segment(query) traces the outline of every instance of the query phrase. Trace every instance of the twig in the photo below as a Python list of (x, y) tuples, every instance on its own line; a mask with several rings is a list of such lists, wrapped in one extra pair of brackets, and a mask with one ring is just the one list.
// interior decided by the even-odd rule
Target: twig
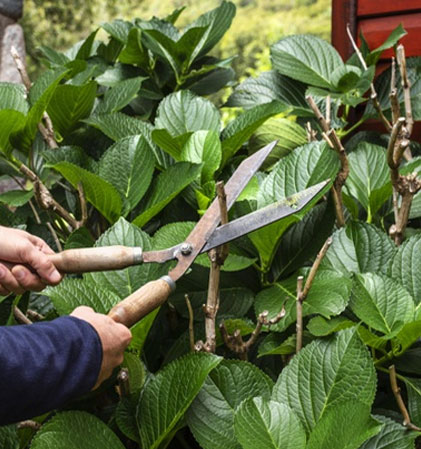
[(296, 324), (296, 354), (302, 349), (303, 333), (303, 309), (302, 311), (303, 303), (302, 295), (303, 283), (303, 276), (297, 276), (297, 285), (296, 308), (296, 313), (297, 317)]
[[(371, 83), (370, 86), (371, 93), (370, 97), (377, 112), (387, 131), (390, 132), (392, 127), (390, 123), (383, 113), (380, 103), (378, 101), (377, 93), (373, 83)], [(356, 43), (351, 32), (349, 24), (347, 26), (347, 33), (352, 45), (363, 68), (367, 70), (368, 68), (363, 56)]]
[(27, 315), (30, 320), (33, 321), (41, 321), (45, 320), (46, 317), (43, 315), (31, 309), (28, 309), (27, 311)]
[(30, 321), (23, 312), (16, 306), (14, 306), (13, 311), (14, 316), (18, 322), (22, 323), (23, 324), (33, 324), (31, 320)]
[(311, 124), (309, 121), (306, 124), (307, 141), (310, 143), (311, 142), (316, 141), (316, 135), (317, 135), (316, 131), (312, 129)]
[(331, 98), (329, 94), (326, 98), (326, 123), (328, 127), (329, 129), (331, 125)]
[(83, 186), (81, 182), (79, 182), (78, 185), (78, 190), (79, 198), (81, 213), (81, 220), (77, 223), (79, 223), (79, 227), (81, 227), (85, 225), (88, 219), (88, 214), (86, 198), (84, 192)]
[(414, 124), (414, 121), (412, 113), (411, 98), (411, 92), (410, 94), (411, 84), (408, 76), (406, 64), (405, 51), (404, 47), (401, 43), (397, 48), (397, 60), (401, 76), (401, 81), (404, 94), (404, 101), (406, 116), (406, 121), (407, 135), (404, 137), (408, 138), (411, 136)]
[(127, 368), (122, 368), (118, 374), (117, 376), (118, 386), (118, 392), (120, 397), (129, 397), (130, 395), (130, 387), (129, 372)]
[[(391, 71), (391, 80), (390, 93), (389, 95), (391, 104), (392, 118), (392, 123), (396, 123), (399, 118), (400, 114), (400, 107), (398, 97), (398, 92), (396, 86), (396, 63), (395, 58), (392, 58)], [(393, 132), (393, 127), (392, 130)]]
[[(207, 302), (204, 306), (206, 341), (203, 346), (204, 351), (214, 353), (216, 349), (216, 332), (215, 327), (216, 317), (219, 307), (219, 300), (220, 269), (228, 255), (229, 247), (225, 244), (214, 249), (210, 250), (208, 254), (211, 264), (208, 289)], [(221, 224), (226, 224), (228, 221), (228, 216), (225, 191), (223, 182), (218, 182), (216, 186), (220, 209)]]
[(228, 348), (239, 355), (241, 359), (246, 360), (248, 359), (248, 350), (255, 344), (264, 324), (269, 327), (279, 322), (284, 317), (286, 312), (283, 306), (281, 310), (274, 318), (267, 320), (268, 311), (263, 311), (258, 317), (256, 326), (249, 339), (245, 342), (243, 341), (240, 330), (238, 329), (230, 336), (227, 330), (224, 321), (220, 322), (219, 328), (224, 342)]
[(313, 111), (320, 124), (323, 131), (323, 136), (330, 147), (336, 151), (340, 159), (341, 167), (334, 182), (332, 189), (338, 226), (342, 228), (345, 224), (345, 219), (343, 210), (342, 193), (342, 188), (349, 174), (349, 164), (345, 149), (342, 144), (334, 129), (329, 127), (328, 122), (319, 109), (314, 100), (311, 96), (307, 96), (306, 99), (309, 105)]
[[(39, 130), (47, 144), (51, 148), (58, 148), (58, 145), (55, 139), (54, 132), (51, 120), (46, 111), (43, 116), (46, 126), (39, 122), (38, 126)], [(25, 65), (21, 59), (19, 54), (13, 45), (11, 48), (11, 54), (15, 62), (17, 68), (19, 72), (23, 83), (28, 93), (29, 92), (32, 84), (29, 78)]]
[(401, 413), (404, 419), (402, 424), (409, 429), (417, 431), (421, 431), (421, 428), (417, 427), (412, 423), (407, 409), (403, 400), (400, 392), (400, 388), (397, 383), (396, 373), (394, 365), (390, 365), (389, 370), (390, 384), (398, 406)]
[(23, 429), (28, 428), (37, 431), (41, 428), (42, 424), (32, 420), (24, 420), (26, 421), (22, 421), (17, 424), (17, 429)]
[(196, 350), (195, 347), (194, 324), (194, 315), (190, 300), (188, 294), (185, 294), (185, 300), (187, 305), (189, 316), (189, 334), (190, 348), (193, 353)]

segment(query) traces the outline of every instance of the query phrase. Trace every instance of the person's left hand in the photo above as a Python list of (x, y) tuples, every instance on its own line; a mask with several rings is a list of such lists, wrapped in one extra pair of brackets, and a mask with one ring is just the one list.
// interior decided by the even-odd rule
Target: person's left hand
[(47, 285), (56, 285), (61, 281), (62, 276), (46, 255), (54, 253), (50, 247), (41, 239), (24, 231), (0, 226), (0, 295), (6, 296), (12, 292), (17, 294), (21, 294), (27, 290), (41, 291)]

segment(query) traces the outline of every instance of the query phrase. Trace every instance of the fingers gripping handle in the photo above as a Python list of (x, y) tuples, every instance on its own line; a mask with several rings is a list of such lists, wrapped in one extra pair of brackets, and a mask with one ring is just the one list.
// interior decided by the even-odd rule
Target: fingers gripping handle
[(109, 270), (122, 269), (132, 265), (139, 264), (143, 262), (142, 248), (138, 247), (130, 247), (115, 245), (115, 246), (87, 248), (66, 250), (59, 253), (48, 256), (57, 269), (63, 273), (81, 273), (95, 271), (104, 271)]
[(130, 327), (153, 310), (163, 304), (167, 299), (170, 294), (175, 288), (175, 282), (168, 276), (164, 276), (159, 279), (154, 281), (150, 281), (139, 289), (112, 308), (108, 315), (115, 321)]

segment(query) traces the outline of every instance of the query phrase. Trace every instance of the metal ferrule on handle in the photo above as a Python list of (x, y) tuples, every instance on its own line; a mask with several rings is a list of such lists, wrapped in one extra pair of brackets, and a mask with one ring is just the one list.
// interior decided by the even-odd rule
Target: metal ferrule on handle
[(175, 289), (175, 282), (168, 276), (164, 276), (159, 279), (149, 282), (136, 291), (112, 308), (108, 315), (115, 321), (129, 327), (133, 325), (149, 313), (164, 303), (168, 297)]
[(48, 256), (51, 261), (60, 272), (65, 273), (80, 273), (96, 271), (119, 270), (134, 265), (143, 263), (143, 252), (141, 247), (129, 247), (116, 245), (115, 246), (73, 249), (67, 250), (54, 254)]

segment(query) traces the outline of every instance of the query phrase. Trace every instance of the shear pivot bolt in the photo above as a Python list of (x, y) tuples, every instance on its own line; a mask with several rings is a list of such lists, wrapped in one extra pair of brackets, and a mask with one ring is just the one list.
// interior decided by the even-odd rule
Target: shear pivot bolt
[(183, 255), (185, 256), (190, 255), (193, 249), (191, 244), (185, 243), (181, 246), (180, 250), (182, 254)]

